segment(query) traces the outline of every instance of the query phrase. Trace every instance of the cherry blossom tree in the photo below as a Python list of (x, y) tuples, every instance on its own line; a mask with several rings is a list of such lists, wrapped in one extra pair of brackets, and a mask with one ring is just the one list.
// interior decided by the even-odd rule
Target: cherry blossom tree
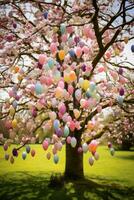
[[(1, 132), (1, 140), (4, 144), (4, 149), (8, 149), (8, 144), (13, 142), (20, 143), (20, 147), (13, 150), (9, 162), (14, 163), (14, 157), (17, 157), (20, 148), (26, 145), (26, 151), (22, 155), (23, 159), (27, 158), (25, 154), (30, 152), (30, 143), (41, 142), (44, 150), (48, 150), (48, 146), (52, 145), (52, 153), (54, 162), (58, 163), (59, 160), (58, 153), (62, 148), (63, 144), (66, 144), (66, 154), (65, 177), (76, 178), (80, 178), (84, 177), (83, 168), (83, 153), (90, 152), (89, 164), (93, 165), (95, 159), (100, 158), (97, 152), (98, 140), (107, 128), (97, 120), (98, 113), (101, 114), (104, 109), (118, 106), (125, 110), (130, 104), (132, 109), (128, 109), (131, 113), (134, 111), (132, 106), (134, 102), (133, 78), (132, 74), (134, 70), (132, 63), (127, 58), (124, 48), (127, 43), (133, 39), (134, 31), (133, 27), (134, 21), (134, 5), (133, 1), (125, 0), (96, 1), (78, 0), (69, 1), (65, 0), (41, 1), (43, 0), (29, 0), (25, 1), (21, 0), (5, 0), (0, 2), (0, 10), (1, 14), (0, 25), (1, 30), (0, 35), (0, 82), (0, 118), (9, 132), (8, 136)], [(45, 154), (49, 160), (52, 154), (49, 152)], [(31, 155), (35, 156), (35, 150), (31, 149)], [(134, 45), (131, 45), (131, 51), (134, 52)], [(6, 155), (6, 159), (10, 158)]]
[(129, 115), (124, 112), (120, 111), (122, 110), (117, 109), (120, 114), (114, 116), (114, 121), (111, 123), (109, 123), (107, 131), (110, 133), (105, 137), (107, 137), (109, 141), (110, 141), (118, 148), (124, 150), (130, 150), (130, 148), (134, 146), (134, 115)]

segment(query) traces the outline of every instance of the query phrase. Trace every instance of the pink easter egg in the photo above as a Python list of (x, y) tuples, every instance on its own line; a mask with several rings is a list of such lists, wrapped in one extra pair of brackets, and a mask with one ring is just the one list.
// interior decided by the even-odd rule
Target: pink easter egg
[(48, 86), (52, 85), (53, 81), (51, 77), (47, 77), (46, 82), (47, 87)]
[(89, 48), (86, 46), (85, 45), (82, 49), (82, 51), (86, 54), (90, 53), (89, 52)]
[(43, 149), (46, 150), (48, 149), (49, 144), (47, 140), (44, 140), (42, 144)]
[(62, 103), (58, 106), (59, 112), (63, 115), (66, 111), (66, 107), (64, 103)]
[(102, 66), (98, 68), (98, 72), (100, 73), (105, 72), (105, 67)]
[(72, 137), (68, 136), (66, 141), (67, 141), (68, 144), (72, 143), (71, 142), (71, 138)]
[(75, 122), (73, 121), (71, 121), (69, 127), (72, 132), (75, 130)]
[(40, 54), (39, 57), (39, 62), (42, 66), (44, 64), (46, 60), (46, 56), (44, 54)]
[(78, 48), (77, 46), (76, 51), (75, 53), (78, 58), (80, 58), (82, 54), (82, 50), (79, 46)]
[(78, 153), (82, 153), (83, 152), (82, 147), (78, 147), (78, 151), (77, 149)]
[(67, 35), (65, 33), (64, 36), (63, 34), (61, 38), (62, 42), (66, 42), (67, 40)]
[(72, 95), (74, 91), (74, 87), (72, 85), (68, 85), (68, 91), (70, 95)]
[(63, 89), (64, 89), (64, 81), (59, 81), (58, 86), (59, 87)]
[(89, 27), (91, 26), (84, 26), (83, 30), (83, 34), (88, 38), (93, 39), (91, 40), (95, 39), (95, 35), (94, 31)]
[(70, 35), (74, 30), (75, 29), (71, 26), (68, 26), (70, 27), (67, 27), (67, 31)]
[(12, 122), (10, 121), (5, 121), (5, 126), (7, 129), (11, 129), (12, 127)]
[(56, 43), (51, 43), (50, 48), (50, 50), (52, 54), (56, 52), (57, 51), (57, 47)]
[(105, 53), (107, 59), (110, 59), (111, 57), (111, 51), (110, 53), (109, 51)]
[(42, 84), (46, 84), (47, 78), (47, 77), (43, 75), (43, 76), (40, 77), (40, 83)]

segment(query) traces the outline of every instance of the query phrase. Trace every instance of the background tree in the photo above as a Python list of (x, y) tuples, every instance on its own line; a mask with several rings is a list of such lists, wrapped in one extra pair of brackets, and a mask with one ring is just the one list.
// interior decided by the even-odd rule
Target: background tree
[(108, 129), (109, 133), (108, 136), (108, 140), (112, 141), (112, 142), (116, 147), (117, 148), (124, 150), (130, 150), (130, 148), (134, 146), (134, 117), (133, 115), (129, 115), (123, 112), (118, 110), (119, 113), (120, 111), (120, 117), (119, 114), (116, 116), (113, 122), (109, 124)]
[[(105, 128), (95, 120), (98, 113), (102, 112), (103, 109), (117, 105), (125, 109), (126, 105), (131, 102), (131, 108), (134, 101), (133, 94), (133, 89), (128, 87), (130, 82), (132, 85), (133, 77), (130, 73), (134, 70), (131, 61), (126, 60), (124, 54), (123, 50), (126, 43), (133, 38), (133, 24), (134, 18), (133, 14), (134, 4), (132, 1), (124, 0), (120, 1), (116, 0), (106, 1), (65, 1), (54, 0), (50, 2), (38, 0), (18, 1), (8, 1), (0, 1), (1, 17), (0, 23), (1, 31), (0, 35), (1, 57), (0, 75), (1, 85), (1, 120), (6, 120), (5, 125), (10, 131), (9, 136), (10, 142), (22, 143), (22, 147), (27, 143), (39, 141), (43, 140), (43, 147), (46, 151), (48, 147), (51, 143), (53, 146), (52, 150), (54, 162), (57, 163), (59, 159), (57, 152), (61, 149), (63, 144), (66, 142), (66, 156), (65, 177), (80, 178), (84, 177), (83, 170), (83, 153), (89, 149), (91, 156), (88, 161), (92, 166), (94, 159), (99, 159), (96, 150), (98, 143), (95, 139), (100, 138), (105, 131)], [(9, 158), (12, 164), (14, 160), (13, 156), (18, 156), (19, 148), (12, 151), (13, 155)], [(130, 48), (134, 53), (134, 44)], [(50, 159), (50, 152), (46, 156)], [(3, 148), (7, 149), (7, 143)], [(96, 131), (99, 126), (99, 132)], [(32, 151), (32, 155), (36, 154)], [(26, 155), (22, 155), (24, 159)]]

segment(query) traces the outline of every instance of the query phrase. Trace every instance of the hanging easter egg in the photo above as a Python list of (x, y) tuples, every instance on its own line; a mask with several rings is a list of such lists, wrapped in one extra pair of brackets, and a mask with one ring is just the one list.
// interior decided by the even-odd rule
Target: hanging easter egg
[(60, 151), (62, 150), (62, 146), (63, 146), (61, 142), (58, 142), (57, 145), (57, 150)]
[(92, 94), (89, 88), (88, 88), (86, 92), (86, 97), (89, 98), (93, 95)]
[(65, 57), (65, 51), (64, 50), (60, 50), (58, 53), (58, 56), (61, 61), (63, 61)]
[(35, 117), (37, 116), (37, 110), (38, 109), (34, 108), (32, 110), (32, 116)]
[(68, 26), (67, 29), (67, 31), (70, 35), (73, 31), (74, 33), (74, 29), (73, 26)]
[(42, 144), (43, 149), (46, 150), (48, 149), (49, 144), (47, 140), (44, 140)]
[(119, 93), (120, 96), (123, 96), (124, 94), (124, 89), (122, 88), (120, 88)]
[(15, 101), (13, 101), (12, 105), (16, 110), (17, 106), (17, 102)]
[(87, 143), (83, 143), (85, 144), (82, 144), (82, 149), (85, 154), (88, 150), (88, 146)]
[(105, 67), (104, 66), (100, 66), (98, 69), (98, 72), (101, 73), (105, 72)]
[(57, 128), (59, 129), (56, 129), (56, 134), (58, 137), (62, 137), (63, 136), (63, 132), (61, 128)]
[(66, 25), (65, 24), (61, 24), (60, 27), (61, 34), (64, 34), (66, 31)]
[(123, 68), (120, 67), (118, 71), (118, 72), (121, 76), (123, 73)]
[(22, 154), (22, 159), (25, 160), (27, 155), (26, 151), (25, 153), (24, 151)]
[(66, 141), (67, 141), (68, 144), (71, 144), (71, 138), (72, 137), (68, 136)]
[(72, 48), (70, 51), (69, 49), (69, 53), (70, 57), (73, 57), (71, 58), (75, 57), (75, 52)]
[(39, 95), (43, 93), (43, 87), (38, 81), (35, 85), (35, 89), (36, 95)]
[(72, 95), (74, 91), (74, 87), (72, 85), (68, 85), (68, 91), (70, 95)]
[(49, 116), (52, 121), (54, 121), (55, 120), (57, 116), (55, 112), (53, 111), (51, 112), (49, 112)]
[(57, 164), (59, 161), (59, 157), (56, 153), (53, 158), (54, 163)]
[(31, 156), (34, 157), (35, 155), (35, 150), (33, 148), (31, 151)]
[(57, 87), (55, 91), (55, 97), (59, 99), (63, 97), (63, 89), (59, 87)]
[(48, 17), (48, 12), (46, 10), (43, 14), (44, 18), (47, 19)]
[(134, 45), (131, 45), (131, 50), (134, 54)]
[(64, 103), (60, 103), (58, 107), (59, 112), (63, 115), (66, 111), (66, 107)]
[(50, 50), (52, 54), (56, 53), (57, 49), (57, 44), (55, 43), (51, 43), (50, 46)]
[(74, 39), (74, 41), (77, 45), (80, 41), (80, 37), (79, 36), (75, 36)]
[(72, 120), (71, 119), (69, 126), (70, 130), (73, 132), (75, 129), (75, 122)]
[(8, 144), (5, 143), (3, 146), (4, 151), (7, 151), (8, 147)]
[(124, 100), (123, 96), (119, 96), (121, 95), (117, 96), (117, 101), (121, 106), (123, 104), (123, 100)]
[(31, 148), (30, 147), (28, 144), (26, 147), (26, 153), (30, 153)]
[(18, 151), (15, 147), (12, 151), (12, 155), (15, 157), (19, 156), (18, 155)]
[(110, 153), (113, 157), (115, 153), (115, 152), (114, 148), (110, 148)]
[(98, 142), (96, 140), (92, 140), (89, 145), (88, 148), (89, 146), (89, 151), (93, 153), (95, 153), (98, 146)]
[(76, 51), (75, 53), (78, 58), (80, 58), (82, 54), (82, 50), (79, 46), (78, 48), (77, 46)]
[(87, 67), (84, 63), (81, 68), (83, 72), (85, 72)]
[(71, 145), (74, 149), (76, 147), (77, 141), (75, 137), (72, 137), (71, 140)]
[(51, 158), (51, 153), (49, 151), (46, 155), (46, 157), (49, 161)]
[(67, 83), (71, 82), (70, 81), (69, 74), (68, 73), (64, 73), (64, 81)]
[(77, 78), (76, 73), (73, 71), (71, 71), (69, 75), (69, 78), (71, 82), (75, 81)]
[(82, 147), (78, 147), (78, 150), (77, 150), (79, 154), (83, 152)]
[(87, 125), (87, 127), (89, 130), (93, 130), (94, 128), (94, 123), (91, 121), (89, 121)]
[(9, 160), (9, 154), (5, 154), (4, 158), (6, 159), (4, 160)]
[(83, 54), (88, 54), (89, 52), (89, 48), (86, 46), (85, 45), (82, 49), (82, 51), (85, 53)]
[[(63, 34), (61, 37), (62, 42), (65, 42), (63, 43), (67, 42), (67, 38), (68, 39), (66, 34)], [(65, 52), (67, 52), (66, 50)]]
[(86, 91), (89, 87), (89, 81), (88, 80), (84, 80), (82, 86), (82, 88)]
[(18, 123), (16, 119), (12, 120), (12, 127), (15, 128), (17, 127), (17, 123)]
[(96, 84), (94, 82), (90, 82), (90, 90), (93, 92), (96, 88)]
[(79, 89), (78, 88), (75, 92), (75, 98), (79, 101), (80, 101), (82, 94), (81, 95), (81, 90)]
[(9, 112), (9, 113), (12, 117), (15, 113), (15, 108), (14, 110), (13, 106), (11, 106)]
[(45, 65), (44, 64), (46, 61), (46, 55), (42, 54), (41, 55), (40, 53), (39, 58), (38, 60), (41, 65)]
[(11, 129), (12, 127), (12, 122), (11, 121), (7, 121), (5, 122), (5, 126), (7, 129)]
[(73, 112), (76, 119), (78, 119), (80, 116), (80, 111), (78, 109), (74, 109)]
[(12, 155), (10, 158), (10, 163), (13, 164), (14, 163), (14, 159)]
[(68, 136), (70, 131), (69, 130), (68, 126), (66, 125), (65, 124), (64, 131), (64, 135), (62, 136), (67, 137)]
[(52, 69), (53, 69), (54, 65), (54, 60), (51, 58), (49, 58), (47, 63), (49, 68)]
[(42, 69), (43, 67), (43, 65), (42, 64), (38, 62), (37, 64), (37, 68)]
[(92, 166), (94, 163), (94, 159), (95, 158), (91, 157), (89, 159), (89, 164)]
[(94, 155), (95, 160), (99, 160), (99, 156), (98, 152), (95, 152)]
[(64, 85), (64, 81), (59, 81), (58, 86), (59, 87), (63, 89), (64, 89), (65, 83)]
[(85, 106), (86, 100), (85, 99), (81, 99), (80, 102), (81, 107), (84, 108)]
[(55, 119), (53, 123), (53, 125), (55, 130), (59, 128), (60, 124), (59, 120)]
[(14, 21), (13, 24), (13, 28), (17, 29), (15, 28), (17, 28), (17, 25)]

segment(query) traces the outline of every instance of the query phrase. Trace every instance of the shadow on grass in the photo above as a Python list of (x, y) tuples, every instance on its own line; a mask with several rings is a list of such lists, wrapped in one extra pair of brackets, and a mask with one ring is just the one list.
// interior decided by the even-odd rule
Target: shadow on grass
[(134, 154), (132, 155), (116, 155), (116, 157), (121, 159), (128, 160), (134, 160)]
[(0, 177), (0, 199), (5, 200), (26, 200), (30, 199), (43, 200), (85, 200), (89, 199), (94, 200), (122, 200), (120, 199), (126, 200), (130, 200), (134, 199), (134, 189), (132, 188), (123, 187), (119, 185), (115, 184), (103, 183), (100, 184), (89, 180), (73, 181), (62, 182), (56, 186), (55, 187), (51, 187), (49, 186), (49, 182), (50, 176), (45, 174), (39, 173), (41, 174), (32, 175), (27, 173), (27, 174), (23, 172), (24, 173), (18, 173), (12, 174), (9, 176), (8, 174)]

